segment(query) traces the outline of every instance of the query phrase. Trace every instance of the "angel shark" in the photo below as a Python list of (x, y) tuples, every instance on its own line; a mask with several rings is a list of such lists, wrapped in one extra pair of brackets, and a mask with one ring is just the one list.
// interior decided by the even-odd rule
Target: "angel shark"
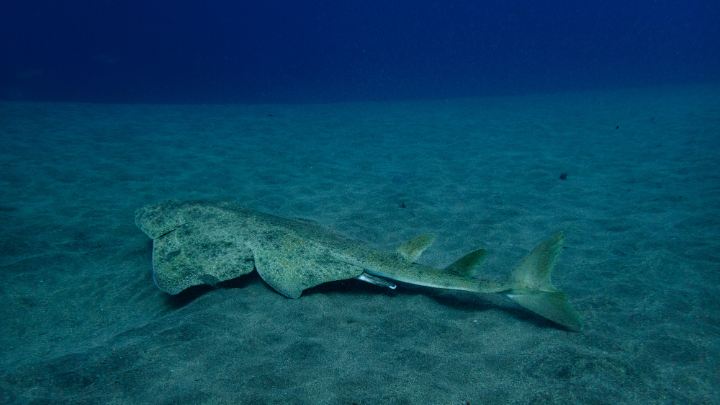
[(409, 241), (390, 253), (377, 250), (364, 244), (327, 231), (312, 221), (282, 218), (225, 202), (168, 200), (139, 209), (135, 215), (136, 225), (153, 240), (153, 280), (164, 293), (175, 294), (193, 285), (212, 284), (235, 278), (256, 270), (266, 283), (286, 297), (298, 299), (304, 290), (326, 282), (354, 278), (385, 287), (396, 288), (390, 280), (433, 288), (503, 294), (523, 307), (573, 331), (581, 330), (581, 320), (564, 293), (551, 284), (550, 275), (562, 249), (564, 238), (562, 233), (555, 234), (537, 247), (520, 262), (503, 283), (476, 279), (476, 271), (487, 255), (486, 249), (475, 250), (443, 269), (435, 269), (415, 262), (425, 249), (432, 245), (436, 238), (433, 234), (423, 235)]

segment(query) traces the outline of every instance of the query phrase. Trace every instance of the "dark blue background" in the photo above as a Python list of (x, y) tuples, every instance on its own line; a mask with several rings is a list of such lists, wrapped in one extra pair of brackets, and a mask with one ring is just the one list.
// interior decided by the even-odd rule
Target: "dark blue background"
[(8, 0), (0, 8), (0, 99), (111, 102), (299, 102), (438, 98), (707, 82), (720, 80), (720, 2), (712, 0), (610, 0), (598, 1), (558, 0), (443, 0), (285, 0), (235, 1), (70, 0), (66, 1)]

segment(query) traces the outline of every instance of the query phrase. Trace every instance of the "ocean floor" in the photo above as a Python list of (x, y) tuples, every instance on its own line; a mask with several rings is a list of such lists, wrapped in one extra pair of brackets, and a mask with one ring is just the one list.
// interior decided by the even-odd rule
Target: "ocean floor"
[[(534, 404), (720, 404), (720, 85), (695, 86), (496, 98), (358, 104), (213, 106), (0, 103), (0, 403), (5, 404)], [(151, 240), (134, 225), (135, 209), (170, 198), (224, 200), (283, 217), (311, 219), (331, 230), (389, 252), (415, 236), (433, 231), (439, 239), (418, 261), (439, 268), (482, 246), (490, 251), (480, 275), (500, 281), (524, 255), (552, 234), (563, 230), (567, 241), (552, 281), (567, 294), (584, 321), (582, 333), (572, 333), (525, 310), (500, 295), (481, 295), (402, 286), (394, 291), (353, 280), (329, 283), (308, 290), (297, 300), (286, 299), (266, 285), (255, 273), (211, 287), (196, 287), (172, 297), (152, 284)]]

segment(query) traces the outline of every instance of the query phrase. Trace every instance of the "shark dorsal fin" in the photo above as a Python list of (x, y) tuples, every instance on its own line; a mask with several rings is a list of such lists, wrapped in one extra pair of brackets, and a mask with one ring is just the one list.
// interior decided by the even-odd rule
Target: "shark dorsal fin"
[(467, 278), (471, 278), (475, 273), (480, 265), (485, 259), (487, 255), (487, 249), (479, 249), (468, 254), (462, 257), (444, 269), (445, 272)]
[(397, 254), (398, 253), (407, 260), (413, 263), (423, 252), (425, 250), (433, 244), (436, 239), (436, 234), (426, 234), (417, 237), (407, 242), (396, 249)]

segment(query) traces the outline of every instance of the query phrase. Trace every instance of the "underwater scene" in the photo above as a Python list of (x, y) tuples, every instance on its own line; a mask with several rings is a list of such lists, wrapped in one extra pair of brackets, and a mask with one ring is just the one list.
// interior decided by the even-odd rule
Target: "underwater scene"
[(32, 0), (0, 7), (0, 253), (0, 404), (720, 404), (720, 141), (720, 6), (711, 2), (647, 1), (582, 4), (565, 1), (271, 1), (47, 2)]

